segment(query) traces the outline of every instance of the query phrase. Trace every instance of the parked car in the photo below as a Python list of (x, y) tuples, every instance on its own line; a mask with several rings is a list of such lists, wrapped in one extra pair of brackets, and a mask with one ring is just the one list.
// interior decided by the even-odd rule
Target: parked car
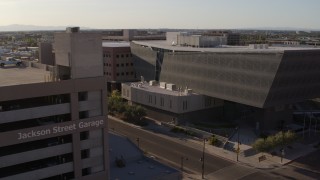
[(5, 60), (0, 60), (0, 66), (3, 67), (6, 65), (13, 65), (11, 64), (18, 66), (22, 65), (22, 61), (12, 58), (8, 58)]

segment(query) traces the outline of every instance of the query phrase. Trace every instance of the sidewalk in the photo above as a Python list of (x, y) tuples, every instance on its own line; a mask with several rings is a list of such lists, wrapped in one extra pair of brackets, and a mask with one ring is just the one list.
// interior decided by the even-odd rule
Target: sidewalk
[[(225, 149), (210, 145), (207, 142), (205, 147), (206, 153), (213, 154), (225, 159), (232, 161), (237, 162), (237, 153), (233, 150), (236, 150), (238, 146), (238, 137), (239, 139), (239, 146), (240, 150), (238, 158), (238, 163), (251, 167), (258, 169), (269, 169), (276, 168), (289, 163), (294, 160), (298, 158), (308, 154), (316, 150), (313, 146), (313, 144), (294, 143), (289, 146), (285, 147), (285, 154), (281, 162), (281, 153), (279, 148), (274, 151), (278, 154), (274, 156), (268, 153), (257, 153), (250, 145), (258, 138), (255, 134), (252, 129), (247, 128), (247, 129), (244, 128), (239, 130), (239, 138), (236, 132), (228, 142)], [(203, 147), (203, 143), (202, 139), (198, 139), (182, 134), (173, 133), (166, 127), (162, 126), (157, 123), (152, 123), (147, 127), (143, 129), (148, 129), (158, 133), (160, 133), (184, 139), (197, 144)], [(259, 162), (259, 157), (263, 160)], [(261, 158), (263, 156), (266, 158)]]

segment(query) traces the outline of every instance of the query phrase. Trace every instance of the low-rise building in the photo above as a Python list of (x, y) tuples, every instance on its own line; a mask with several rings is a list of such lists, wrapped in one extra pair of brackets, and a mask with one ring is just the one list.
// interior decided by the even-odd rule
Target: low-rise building
[(193, 92), (192, 89), (188, 89), (187, 87), (178, 87), (174, 84), (164, 82), (160, 82), (160, 84), (155, 81), (150, 81), (149, 83), (145, 82), (134, 82), (122, 83), (122, 97), (132, 103), (141, 105), (145, 107), (149, 110), (148, 115), (158, 120), (166, 121), (179, 120), (177, 121), (186, 120), (193, 120), (193, 115), (198, 118), (203, 119), (207, 117), (203, 116), (199, 111), (208, 110), (216, 107), (220, 107), (223, 105), (223, 101), (219, 99), (213, 98), (199, 94)]

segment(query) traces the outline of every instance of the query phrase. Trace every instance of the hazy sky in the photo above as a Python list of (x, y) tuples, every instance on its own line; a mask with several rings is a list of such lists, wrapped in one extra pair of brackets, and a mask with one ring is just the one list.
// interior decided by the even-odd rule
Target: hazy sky
[(14, 24), (38, 25), (49, 26), (65, 26), (72, 25), (96, 28), (245, 28), (278, 27), (313, 28), (320, 29), (320, 0), (0, 0), (0, 26)]

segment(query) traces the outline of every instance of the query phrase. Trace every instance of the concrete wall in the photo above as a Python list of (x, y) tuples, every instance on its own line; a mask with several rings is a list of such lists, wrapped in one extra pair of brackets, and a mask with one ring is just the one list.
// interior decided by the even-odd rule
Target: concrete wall
[(177, 45), (178, 43), (178, 35), (182, 34), (179, 32), (167, 32), (166, 34), (166, 38), (167, 44), (172, 45)]
[(54, 42), (53, 46), (55, 55), (55, 61), (56, 65), (58, 65), (70, 67), (71, 65), (71, 34), (69, 33), (55, 33), (54, 36)]
[(72, 40), (71, 44), (72, 48), (71, 55), (72, 63), (71, 61), (72, 67), (71, 73), (72, 77), (72, 78), (76, 78), (93, 77), (103, 76), (103, 68), (102, 45), (101, 35), (96, 33), (72, 33)]
[[(169, 93), (163, 93), (155, 92), (152, 90), (147, 90), (144, 88), (133, 87), (129, 84), (122, 84), (122, 97), (126, 99), (135, 103), (141, 104), (162, 110), (167, 111), (178, 114), (195, 111), (199, 110), (206, 109), (223, 105), (223, 101), (221, 100), (194, 94), (184, 95), (182, 92), (181, 95), (173, 95)], [(208, 102), (210, 101), (209, 105), (205, 106), (206, 97)], [(147, 84), (143, 86), (148, 86)], [(160, 88), (158, 87), (160, 91)], [(162, 90), (165, 91), (167, 90)]]
[(77, 32), (75, 33), (57, 33), (53, 36), (55, 37), (54, 48), (55, 56), (57, 65), (71, 67), (71, 78), (77, 78), (94, 77), (103, 76), (103, 71), (102, 48), (101, 43), (102, 45), (101, 35), (97, 33), (85, 33)]
[(39, 62), (43, 64), (52, 65), (54, 65), (54, 57), (53, 48), (51, 43), (47, 43), (41, 42), (39, 45)]

